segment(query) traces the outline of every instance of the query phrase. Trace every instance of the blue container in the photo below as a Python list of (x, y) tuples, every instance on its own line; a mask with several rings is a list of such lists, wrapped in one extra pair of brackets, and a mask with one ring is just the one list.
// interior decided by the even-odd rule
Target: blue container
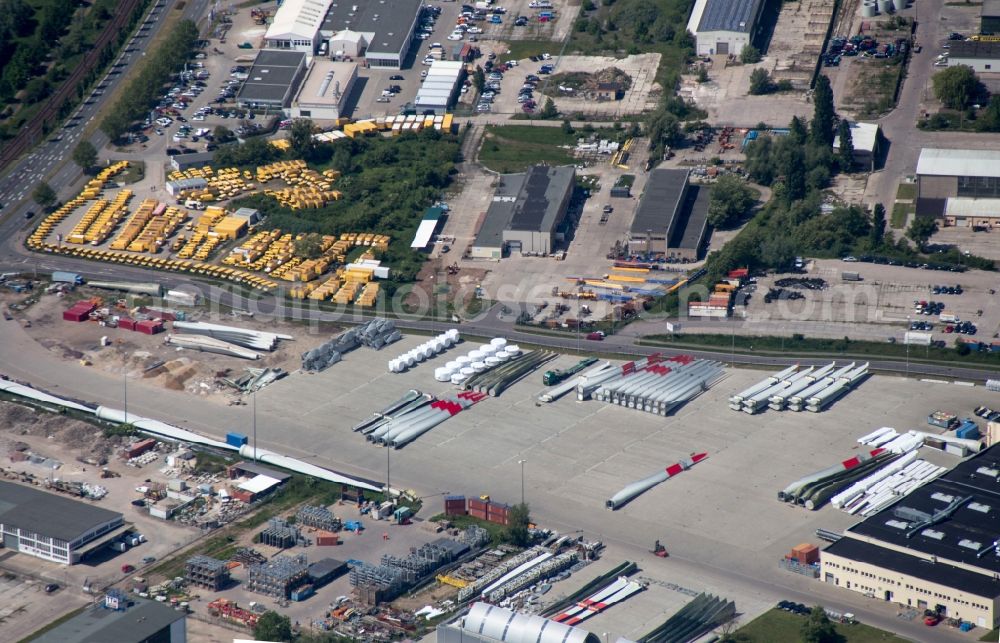
[(956, 431), (956, 437), (964, 439), (976, 439), (980, 437), (980, 432), (978, 426), (973, 422), (966, 420)]
[(292, 601), (298, 602), (307, 599), (315, 593), (315, 588), (311, 585), (305, 585), (292, 591), (290, 596)]
[(238, 448), (248, 443), (248, 439), (246, 435), (240, 433), (234, 432), (230, 432), (226, 434), (226, 443), (234, 447)]

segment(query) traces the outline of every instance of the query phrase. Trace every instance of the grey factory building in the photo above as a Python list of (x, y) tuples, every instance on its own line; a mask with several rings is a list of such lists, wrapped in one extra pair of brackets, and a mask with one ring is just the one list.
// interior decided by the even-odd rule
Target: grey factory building
[(1000, 150), (977, 150), (922, 148), (916, 168), (916, 184), (917, 188), (916, 211), (917, 216), (931, 216), (944, 220), (947, 225), (993, 225), (992, 221), (996, 219), (996, 206), (1000, 197)]
[(321, 37), (327, 41), (329, 54), (334, 60), (354, 61), (363, 58), (369, 68), (400, 69), (410, 48), (421, 11), (422, 0), (336, 0), (330, 6), (320, 28)]
[(84, 611), (30, 641), (35, 643), (187, 643), (186, 614), (159, 602), (144, 599), (111, 590), (102, 604), (87, 607)]
[(968, 66), (978, 73), (1000, 73), (1000, 42), (955, 41), (950, 43), (950, 47), (948, 51), (948, 67), (963, 66)]
[(674, 260), (696, 260), (702, 252), (708, 231), (707, 219), (709, 196), (709, 189), (689, 184), (689, 171), (683, 170), (659, 168), (650, 172), (626, 240), (631, 254), (661, 255)]
[(121, 513), (111, 511), (82, 502), (7, 481), (0, 481), (0, 530), (3, 534), (3, 547), (57, 563), (74, 564), (128, 530)]
[(995, 35), (1000, 34), (1000, 0), (983, 0), (981, 8), (980, 34)]
[(241, 108), (266, 109), (274, 112), (289, 107), (292, 96), (297, 92), (306, 70), (306, 53), (297, 51), (262, 50), (258, 54), (236, 98), (237, 103)]
[(506, 251), (537, 255), (546, 255), (551, 253), (556, 242), (562, 239), (559, 228), (565, 217), (575, 184), (575, 169), (571, 166), (554, 167), (542, 165), (530, 166), (525, 173), (500, 175), (493, 199), (470, 250), (471, 258), (500, 259)]
[(944, 617), (961, 619), (989, 629), (997, 626), (1000, 601), (1000, 551), (996, 534), (1000, 533), (1000, 446), (995, 446), (962, 462), (945, 475), (916, 489), (903, 499), (847, 530), (842, 538), (821, 552), (821, 578), (824, 582), (917, 610), (937, 610)]
[(753, 43), (758, 34), (762, 12), (765, 4), (764, 0), (696, 0), (686, 29), (696, 37), (696, 55), (703, 56), (718, 54), (739, 55), (744, 47)]

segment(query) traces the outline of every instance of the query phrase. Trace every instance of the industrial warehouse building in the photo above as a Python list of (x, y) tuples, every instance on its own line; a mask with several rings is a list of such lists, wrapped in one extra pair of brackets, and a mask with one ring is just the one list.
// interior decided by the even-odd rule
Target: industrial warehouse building
[(181, 154), (175, 155), (171, 157), (170, 164), (173, 169), (177, 171), (184, 171), (193, 168), (201, 168), (212, 163), (214, 159), (214, 152), (195, 152), (197, 153)]
[(918, 216), (933, 216), (949, 224), (948, 217), (953, 225), (983, 225), (975, 221), (979, 219), (992, 221), (997, 215), (990, 216), (990, 209), (1000, 197), (1000, 150), (970, 150), (925, 148), (921, 150), (916, 170), (917, 197), (916, 212)]
[(8, 549), (63, 564), (74, 564), (128, 530), (122, 514), (7, 481), (0, 481), (0, 530), (3, 534), (3, 546)]
[(843, 537), (821, 553), (821, 579), (827, 583), (918, 610), (939, 610), (942, 616), (961, 619), (989, 629), (997, 626), (1000, 603), (1000, 552), (997, 535), (1000, 531), (1000, 446), (996, 446), (960, 463), (949, 473), (915, 490), (911, 494), (846, 531)]
[(450, 61), (436, 60), (431, 65), (418, 91), (414, 101), (414, 105), (418, 114), (444, 114), (453, 105), (465, 76), (465, 64), (460, 61)]
[(1000, 34), (1000, 0), (983, 0), (981, 10), (981, 19), (980, 34), (995, 35)]
[(37, 643), (187, 643), (186, 614), (159, 602), (122, 594), (111, 590), (101, 605), (92, 605), (77, 615), (30, 641)]
[(369, 68), (400, 69), (410, 48), (421, 11), (422, 0), (354, 0), (350, 2), (339, 0), (330, 6), (320, 28), (322, 38), (328, 41), (329, 55), (336, 60), (354, 60), (363, 58)]
[(311, 62), (302, 85), (291, 104), (290, 117), (295, 118), (302, 117), (316, 119), (336, 120), (343, 114), (343, 108), (354, 86), (358, 73), (357, 63), (336, 62), (317, 58)]
[(438, 643), (489, 643), (534, 641), (568, 643), (600, 643), (600, 639), (595, 635), (579, 627), (571, 626), (539, 616), (523, 614), (485, 603), (478, 602), (473, 605), (468, 614), (457, 622), (438, 626), (436, 633)]
[(546, 255), (551, 253), (555, 243), (563, 238), (558, 230), (564, 219), (571, 199), (575, 183), (575, 170), (572, 166), (554, 167), (542, 165), (530, 166), (525, 173), (500, 175), (497, 188), (484, 220), (470, 250), (471, 258), (500, 259), (506, 251), (535, 255)]
[(302, 52), (312, 56), (318, 48), (320, 39), (320, 27), (329, 10), (332, 0), (285, 0), (274, 14), (272, 22), (265, 34), (265, 47), (269, 49), (282, 49)]
[[(880, 151), (882, 137), (880, 127), (877, 123), (849, 122), (854, 162), (869, 169), (874, 171), (874, 165)], [(835, 151), (840, 149), (840, 139), (839, 134), (834, 137), (833, 147)]]
[(1000, 73), (1000, 42), (954, 41), (950, 43), (948, 63), (948, 67), (963, 66), (968, 66), (978, 73)]
[(718, 54), (739, 55), (745, 46), (752, 44), (758, 33), (760, 20), (764, 5), (764, 0), (696, 0), (686, 29), (696, 38), (696, 55), (703, 56)]
[(703, 249), (708, 230), (707, 216), (710, 190), (689, 184), (689, 171), (685, 170), (659, 168), (650, 172), (626, 240), (631, 254), (661, 255), (672, 260), (696, 260)]
[(306, 53), (291, 51), (274, 51), (264, 50), (259, 52), (236, 98), (237, 103), (241, 108), (264, 109), (271, 111), (281, 111), (288, 107), (306, 71)]

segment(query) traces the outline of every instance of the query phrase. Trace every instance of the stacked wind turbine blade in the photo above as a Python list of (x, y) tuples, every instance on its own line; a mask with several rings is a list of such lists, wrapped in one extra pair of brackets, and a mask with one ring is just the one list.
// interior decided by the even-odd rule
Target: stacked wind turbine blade
[(208, 352), (254, 360), (260, 359), (261, 355), (256, 352), (235, 344), (212, 337), (200, 335), (168, 335), (165, 343), (187, 349)]

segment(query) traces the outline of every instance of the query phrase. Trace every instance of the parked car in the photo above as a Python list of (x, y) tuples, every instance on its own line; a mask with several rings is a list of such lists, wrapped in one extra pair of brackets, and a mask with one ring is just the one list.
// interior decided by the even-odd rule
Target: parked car
[(399, 81), (404, 80), (404, 76), (396, 74), (389, 77), (389, 80), (395, 81)]
[(50, 583), (45, 585), (44, 590), (47, 593), (52, 593), (59, 589), (59, 585), (55, 583)]

